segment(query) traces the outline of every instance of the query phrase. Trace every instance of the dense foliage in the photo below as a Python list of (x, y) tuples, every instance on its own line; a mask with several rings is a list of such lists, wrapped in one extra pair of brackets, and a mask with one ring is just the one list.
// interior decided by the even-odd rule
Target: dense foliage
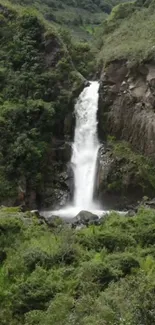
[(0, 300), (1, 304), (0, 317), (0, 325), (15, 325), (19, 324), (32, 325), (38, 324), (51, 325), (87, 325), (91, 324), (96, 325), (151, 325), (155, 323), (154, 304), (155, 278), (155, 211), (142, 208), (133, 218), (114, 213), (102, 219), (101, 225), (93, 226), (77, 231), (58, 221), (54, 228), (49, 228), (28, 213), (23, 214), (16, 209), (2, 209), (0, 211)]
[[(17, 186), (20, 182), (24, 183), (27, 188), (40, 188), (47, 170), (47, 161), (50, 153), (52, 136), (59, 136), (60, 139), (64, 137), (64, 121), (66, 116), (73, 106), (73, 100), (83, 83), (83, 78), (76, 69), (77, 69), (86, 76), (90, 69), (89, 62), (92, 58), (90, 54), (90, 47), (83, 45), (73, 46), (70, 39), (63, 42), (62, 37), (55, 30), (52, 26), (46, 27), (43, 21), (36, 16), (31, 10), (23, 10), (22, 7), (13, 8), (9, 5), (4, 7), (2, 0), (0, 8), (0, 22), (1, 26), (0, 31), (0, 39), (1, 43), (0, 54), (0, 140), (0, 190), (1, 200), (5, 197), (16, 196)], [(83, 60), (79, 60), (76, 56), (77, 51), (83, 55)]]

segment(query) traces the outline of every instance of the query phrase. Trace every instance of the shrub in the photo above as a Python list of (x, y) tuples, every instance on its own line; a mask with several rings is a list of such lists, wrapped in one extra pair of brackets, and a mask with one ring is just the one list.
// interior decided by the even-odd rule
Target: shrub
[(45, 268), (50, 268), (48, 267), (52, 266), (52, 257), (45, 252), (43, 251), (39, 248), (35, 248), (33, 249), (27, 250), (24, 254), (23, 259), (24, 257), (24, 263), (30, 272), (34, 271), (34, 270), (37, 266), (41, 266)]
[(28, 279), (14, 288), (13, 307), (14, 313), (17, 314), (22, 314), (27, 312), (31, 310), (39, 309), (44, 310), (47, 306), (48, 302), (52, 299), (59, 290), (58, 286), (59, 285), (55, 282), (52, 283), (52, 279), (48, 276), (49, 274), (43, 269), (39, 267), (37, 267), (35, 271), (28, 277)]
[(136, 268), (136, 269), (140, 267), (139, 261), (130, 253), (126, 253), (126, 252), (124, 253), (116, 254), (112, 254), (108, 255), (105, 259), (105, 263), (107, 263), (112, 268), (117, 269), (121, 271), (123, 276), (125, 276), (129, 274), (131, 274), (132, 270)]

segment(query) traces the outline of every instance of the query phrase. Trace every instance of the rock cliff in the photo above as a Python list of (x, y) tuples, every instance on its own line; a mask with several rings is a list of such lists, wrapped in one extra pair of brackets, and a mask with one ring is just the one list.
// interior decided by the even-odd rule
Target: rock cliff
[(121, 207), (135, 202), (144, 195), (155, 196), (155, 171), (153, 167), (155, 158), (155, 112), (154, 108), (155, 102), (155, 64), (152, 62), (145, 62), (141, 64), (134, 65), (124, 60), (118, 60), (110, 63), (102, 72), (101, 77), (99, 108), (98, 114), (99, 128), (99, 134), (101, 141), (109, 139), (111, 144), (107, 152), (101, 155), (100, 161), (99, 184), (99, 198), (109, 206)]
[(155, 63), (148, 62), (135, 66), (130, 66), (131, 64), (125, 61), (114, 61), (101, 73), (100, 101), (99, 104), (99, 132), (101, 137), (107, 135), (113, 135), (118, 139), (127, 141), (132, 144), (133, 148), (141, 153), (154, 159), (155, 159), (155, 148), (154, 144), (155, 140)]

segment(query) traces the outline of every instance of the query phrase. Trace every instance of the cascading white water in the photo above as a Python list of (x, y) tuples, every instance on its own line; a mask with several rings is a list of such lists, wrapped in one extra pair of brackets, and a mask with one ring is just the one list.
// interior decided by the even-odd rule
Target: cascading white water
[[(62, 209), (53, 211), (45, 211), (41, 211), (41, 215), (46, 217), (51, 216), (51, 212), (55, 215), (57, 215), (63, 218), (72, 218), (78, 214), (82, 210), (87, 210), (96, 214), (100, 217), (109, 212), (102, 209), (98, 204), (96, 205), (93, 199), (96, 173), (98, 151), (100, 147), (97, 134), (97, 112), (98, 108), (99, 88), (99, 83), (95, 81), (96, 82), (90, 82), (90, 85), (83, 90), (79, 97), (75, 106), (76, 124), (75, 128), (75, 132), (71, 162), (74, 174), (74, 186), (75, 184), (74, 196), (72, 204)], [(121, 214), (124, 214), (124, 212), (117, 211)]]
[(94, 187), (96, 172), (97, 154), (98, 156), (99, 144), (97, 134), (97, 121), (98, 99), (99, 95), (98, 93), (99, 87), (99, 83), (95, 81), (96, 82), (91, 82), (89, 86), (85, 88), (79, 97), (75, 107), (76, 122), (75, 131), (74, 141), (73, 146), (73, 152), (71, 161), (74, 174), (74, 182), (75, 186), (74, 195), (74, 199), (73, 204), (75, 208), (85, 209), (89, 210), (94, 209), (93, 195), (94, 193)]
[[(96, 172), (97, 159), (99, 147), (99, 143), (97, 133), (97, 112), (98, 108), (99, 88), (99, 83), (95, 81), (90, 83), (90, 85), (83, 90), (79, 97), (75, 106), (76, 124), (75, 129), (75, 133), (73, 146), (73, 151), (71, 161), (72, 168), (74, 173), (74, 196), (72, 204), (60, 210), (53, 211), (53, 214), (66, 218), (71, 218), (75, 216), (82, 210), (87, 210), (95, 213), (99, 216), (103, 215), (104, 211), (100, 210), (100, 208), (93, 200), (94, 188)], [(51, 215), (51, 212), (42, 211), (42, 215), (46, 216)]]

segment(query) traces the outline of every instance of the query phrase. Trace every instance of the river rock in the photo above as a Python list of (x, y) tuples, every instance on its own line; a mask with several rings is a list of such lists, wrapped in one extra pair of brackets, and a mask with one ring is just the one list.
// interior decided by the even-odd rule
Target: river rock
[(126, 217), (134, 217), (136, 214), (134, 210), (130, 210), (126, 213)]
[(85, 225), (98, 224), (99, 220), (99, 217), (96, 215), (88, 211), (82, 210), (74, 219), (73, 217), (73, 221), (72, 224), (76, 226), (83, 225)]
[(45, 217), (45, 215), (43, 218), (48, 226), (51, 228), (56, 228), (63, 225), (64, 223), (63, 219), (58, 216), (54, 215), (53, 215), (49, 217)]
[(144, 200), (144, 199), (140, 202), (140, 206), (145, 206), (146, 208), (150, 208), (155, 209), (155, 198), (154, 198), (150, 200)]
[(30, 211), (32, 214), (33, 215), (37, 217), (40, 218), (40, 215), (39, 210), (32, 210)]

